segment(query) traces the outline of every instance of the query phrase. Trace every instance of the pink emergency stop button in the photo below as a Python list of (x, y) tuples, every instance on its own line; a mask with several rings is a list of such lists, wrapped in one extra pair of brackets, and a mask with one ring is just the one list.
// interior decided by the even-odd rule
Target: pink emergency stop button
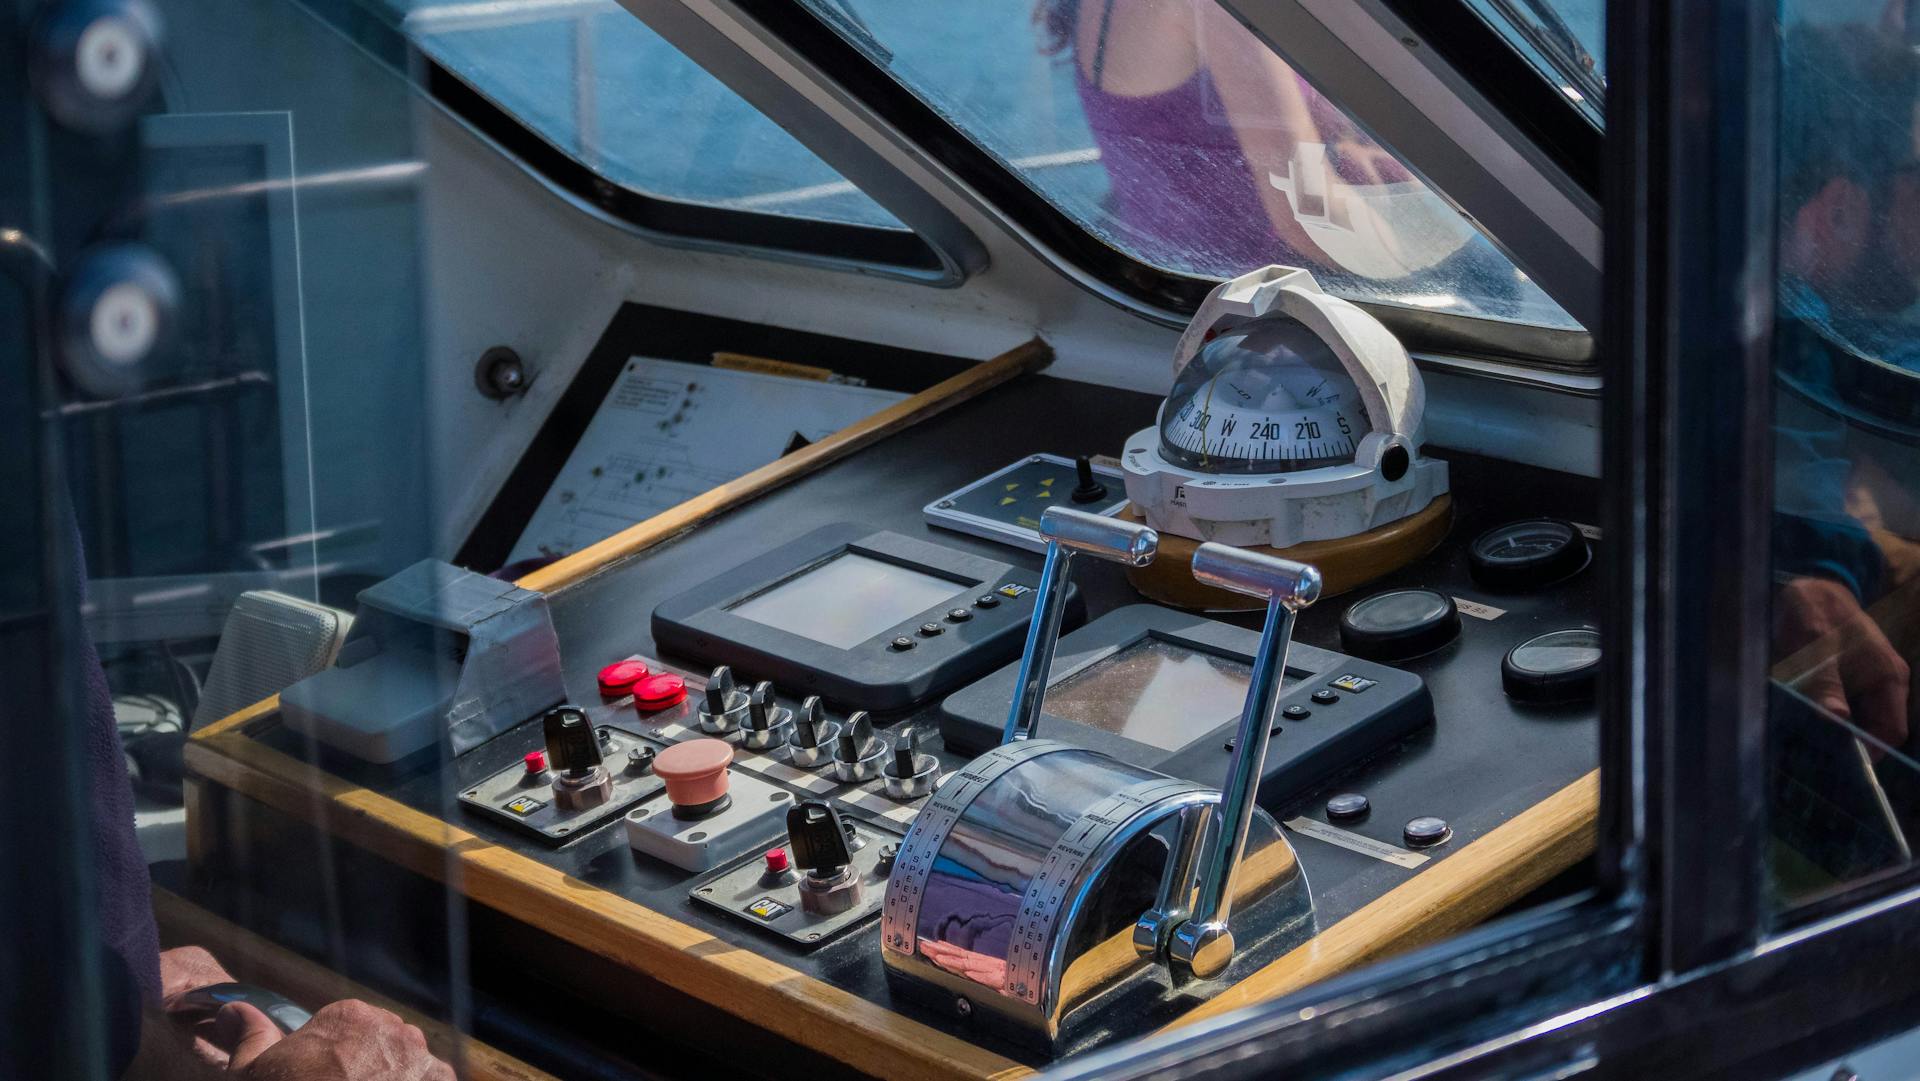
[(720, 739), (701, 738), (678, 743), (659, 752), (654, 763), (654, 772), (665, 782), (668, 798), (677, 807), (702, 807), (717, 801), (727, 794), (729, 785), (728, 770), (734, 756), (734, 747)]

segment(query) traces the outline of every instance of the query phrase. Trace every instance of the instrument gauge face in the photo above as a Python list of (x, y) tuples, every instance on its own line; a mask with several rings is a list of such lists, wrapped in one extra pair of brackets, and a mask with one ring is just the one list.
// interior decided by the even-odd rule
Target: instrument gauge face
[(1570, 522), (1544, 518), (1513, 522), (1490, 529), (1475, 539), (1469, 547), (1469, 569), (1476, 582), (1485, 587), (1504, 590), (1524, 590), (1540, 588), (1558, 582), (1582, 570), (1590, 560), (1591, 552), (1585, 536)]
[(1534, 637), (1514, 647), (1502, 661), (1503, 688), (1510, 697), (1520, 701), (1544, 704), (1591, 701), (1594, 697), (1601, 654), (1601, 644), (1598, 632), (1588, 626), (1556, 631)]
[(1160, 425), (1161, 451), (1167, 459), (1203, 472), (1229, 474), (1291, 472), (1353, 461), (1360, 438), (1372, 429), (1354, 381), (1332, 350), (1303, 324), (1289, 317), (1269, 316), (1234, 328), (1209, 341), (1182, 371), (1163, 408)]

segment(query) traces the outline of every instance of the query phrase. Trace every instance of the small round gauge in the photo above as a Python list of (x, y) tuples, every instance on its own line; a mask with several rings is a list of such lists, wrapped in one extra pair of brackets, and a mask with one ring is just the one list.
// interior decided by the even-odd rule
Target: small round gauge
[(1352, 377), (1323, 339), (1291, 316), (1270, 314), (1231, 328), (1208, 341), (1181, 371), (1161, 411), (1160, 450), (1166, 459), (1205, 473), (1236, 474), (1289, 472), (1354, 461), (1358, 442), (1371, 428)]
[(1429, 653), (1451, 642), (1460, 632), (1460, 618), (1454, 601), (1446, 595), (1428, 589), (1407, 589), (1380, 593), (1357, 602), (1348, 608), (1341, 618), (1340, 631), (1343, 649), (1348, 653), (1374, 660), (1400, 660)]
[(1515, 591), (1536, 589), (1561, 581), (1584, 569), (1592, 555), (1586, 537), (1571, 523), (1557, 519), (1542, 518), (1518, 521), (1495, 527), (1478, 536), (1469, 547), (1469, 570), (1475, 581), (1486, 588)]
[(1501, 665), (1503, 687), (1508, 696), (1518, 701), (1545, 704), (1589, 701), (1594, 697), (1601, 654), (1599, 633), (1594, 629), (1582, 627), (1549, 632), (1522, 643), (1508, 652)]

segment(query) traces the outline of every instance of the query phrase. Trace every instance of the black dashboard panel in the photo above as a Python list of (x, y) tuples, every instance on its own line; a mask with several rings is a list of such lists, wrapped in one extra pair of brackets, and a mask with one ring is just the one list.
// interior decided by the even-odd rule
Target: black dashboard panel
[[(1527, 706), (1510, 701), (1502, 691), (1500, 661), (1511, 647), (1543, 632), (1596, 621), (1596, 577), (1590, 571), (1533, 593), (1495, 594), (1473, 584), (1465, 542), (1501, 521), (1544, 515), (1591, 522), (1598, 488), (1592, 480), (1441, 450), (1451, 466), (1456, 518), (1447, 541), (1429, 555), (1361, 590), (1322, 600), (1300, 616), (1296, 642), (1340, 652), (1339, 619), (1348, 604), (1380, 590), (1419, 586), (1460, 600), (1464, 627), (1457, 639), (1433, 653), (1394, 664), (1425, 681), (1437, 720), (1270, 808), (1276, 819), (1326, 824), (1325, 801), (1332, 792), (1363, 792), (1372, 814), (1340, 829), (1395, 848), (1409, 819), (1444, 818), (1454, 839), (1423, 854), (1440, 862), (1593, 770), (1598, 758), (1596, 712), (1591, 706)], [(602, 664), (635, 655), (656, 659), (697, 687), (708, 658), (677, 655), (653, 634), (653, 611), (687, 589), (816, 530), (848, 521), (1036, 573), (1040, 555), (929, 526), (921, 513), (925, 502), (1004, 465), (1010, 454), (1044, 452), (1072, 455), (1109, 451), (1154, 418), (1154, 396), (1034, 375), (1003, 385), (646, 551), (613, 563), (549, 596), (569, 696), (603, 722), (630, 722), (632, 706), (602, 701), (595, 678)], [(800, 948), (689, 900), (690, 875), (634, 854), (619, 826), (602, 828), (554, 849), (480, 816), (462, 815), (458, 825), (482, 838), (741, 947), (941, 1028), (953, 1020), (895, 1000), (883, 977), (874, 922), (812, 949)], [(551, 935), (478, 908), (472, 918), (488, 947), (476, 952), (475, 974), (498, 982), (480, 992), (510, 998), (527, 985), (622, 1015), (628, 1024), (593, 1027), (615, 1054), (634, 1054), (673, 1035), (673, 1024), (620, 1008), (632, 999), (631, 974), (577, 958)], [(1417, 871), (1353, 847), (1296, 832), (1295, 845), (1311, 884), (1318, 923), (1327, 927), (1410, 879)], [(433, 771), (397, 775), (341, 769), (342, 775), (430, 815), (448, 815), (446, 778)], [(1088, 559), (1074, 575), (1090, 620), (1141, 601), (1118, 565)], [(470, 785), (540, 746), (539, 725), (530, 722), (452, 764), (460, 783)], [(903, 823), (876, 792), (842, 804), (845, 812), (895, 830)], [(907, 714), (896, 722), (925, 732), (937, 729), (937, 704)], [(981, 1038), (981, 1045), (1037, 1065), (1031, 1054)], [(949, 771), (968, 759), (930, 745)], [(1226, 621), (1257, 630), (1254, 615), (1232, 615)], [(306, 903), (289, 882), (288, 908)]]

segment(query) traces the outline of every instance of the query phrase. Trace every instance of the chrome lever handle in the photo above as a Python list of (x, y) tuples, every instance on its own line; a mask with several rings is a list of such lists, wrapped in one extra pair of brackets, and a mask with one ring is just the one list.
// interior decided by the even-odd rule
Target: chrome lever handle
[(1139, 523), (1054, 506), (1042, 514), (1038, 531), (1047, 544), (1040, 583), (1002, 743), (1034, 738), (1068, 593), (1071, 559), (1080, 553), (1135, 567), (1151, 563), (1157, 553), (1158, 535), (1154, 529)]
[[(1167, 934), (1147, 925), (1160, 913), (1150, 913), (1136, 933), (1136, 944), (1145, 951), (1149, 943), (1164, 942), (1169, 964), (1204, 980), (1222, 975), (1233, 957), (1234, 943), (1229, 927), (1235, 871), (1243, 853), (1264, 764), (1297, 613), (1319, 599), (1321, 574), (1310, 565), (1210, 542), (1199, 545), (1192, 559), (1193, 576), (1204, 583), (1268, 600), (1267, 612), (1228, 773), (1198, 871), (1198, 890), (1192, 912)], [(1174, 922), (1169, 912), (1160, 921)]]

